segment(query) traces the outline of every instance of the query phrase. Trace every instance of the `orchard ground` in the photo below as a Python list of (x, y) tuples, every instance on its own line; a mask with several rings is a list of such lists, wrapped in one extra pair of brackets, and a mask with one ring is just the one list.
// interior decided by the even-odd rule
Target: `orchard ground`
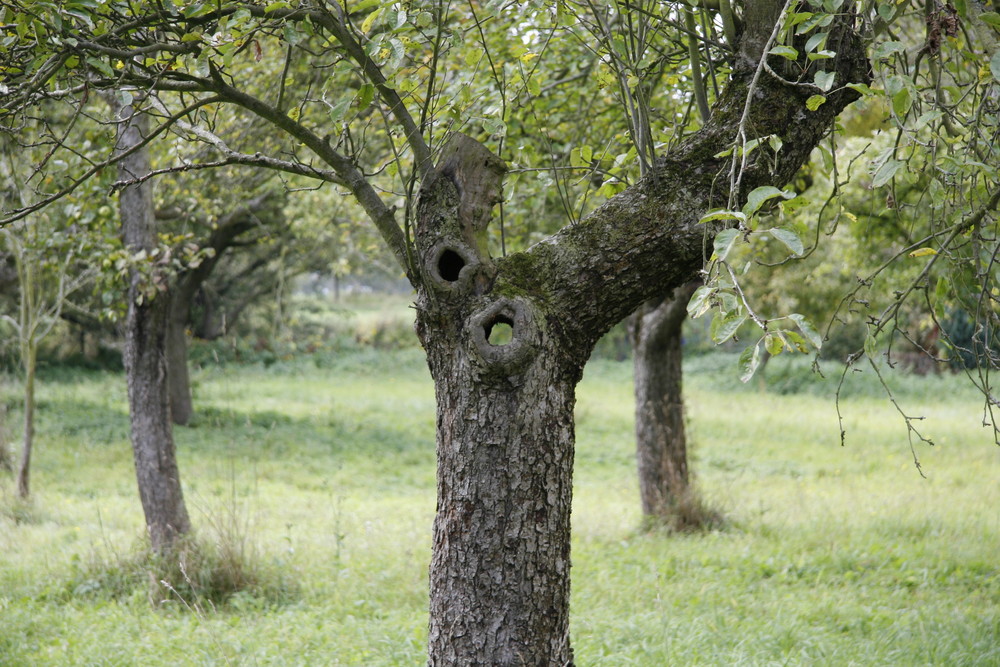
[[(676, 534), (642, 527), (635, 476), (630, 362), (592, 360), (579, 391), (574, 509), (572, 631), (578, 665), (983, 665), (1000, 663), (1000, 452), (982, 424), (982, 403), (958, 376), (923, 377), (890, 376), (905, 408), (928, 418), (918, 424), (937, 445), (913, 444), (927, 478), (917, 473), (904, 423), (870, 377), (850, 377), (842, 404), (847, 437), (842, 447), (832, 394), (835, 376), (823, 382), (808, 373), (806, 360), (773, 359), (766, 368), (768, 387), (739, 385), (733, 355), (690, 357), (684, 370), (697, 487), (726, 522), (708, 533)], [(434, 392), (419, 349), (357, 346), (344, 352), (271, 354), (264, 362), (235, 364), (204, 353), (195, 376), (196, 422), (176, 431), (182, 480), (200, 541), (243, 548), (270, 573), (263, 582), (221, 603), (205, 599), (183, 581), (143, 581), (125, 576), (140, 547), (143, 523), (132, 467), (123, 376), (115, 372), (48, 368), (41, 384), (31, 504), (18, 503), (9, 475), (0, 480), (0, 662), (4, 665), (415, 665), (425, 663), (427, 572), (434, 501)], [(17, 432), (16, 388), (3, 384), (10, 432)]]

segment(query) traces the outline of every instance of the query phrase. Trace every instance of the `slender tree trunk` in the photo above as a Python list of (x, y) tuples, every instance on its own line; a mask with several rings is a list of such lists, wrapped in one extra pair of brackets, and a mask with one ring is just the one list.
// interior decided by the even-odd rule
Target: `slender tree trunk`
[(12, 472), (14, 467), (12, 459), (12, 455), (8, 447), (7, 416), (7, 409), (6, 404), (0, 396), (0, 470)]
[[(133, 451), (139, 491), (152, 548), (159, 553), (169, 552), (179, 537), (189, 531), (190, 525), (183, 497), (176, 460), (171, 421), (166, 356), (168, 318), (170, 310), (169, 292), (157, 293), (140, 271), (132, 270), (130, 278), (125, 335), (124, 363), (127, 377)], [(150, 251), (157, 245), (152, 203), (151, 181), (122, 188), (119, 202), (125, 246), (133, 253), (143, 250)], [(145, 118), (130, 106), (121, 108), (117, 150), (122, 153), (140, 144), (146, 130)], [(150, 172), (147, 150), (141, 147), (119, 161), (119, 175), (124, 181), (144, 176)]]
[(680, 508), (688, 502), (691, 491), (689, 485), (686, 435), (682, 391), (682, 325), (686, 317), (686, 306), (698, 283), (692, 282), (676, 289), (671, 296), (645, 303), (633, 316), (630, 333), (633, 345), (636, 435), (638, 474), (642, 510), (645, 515), (666, 518), (676, 517)]
[[(184, 425), (189, 423), (193, 415), (193, 405), (190, 381), (187, 328), (191, 320), (192, 306), (196, 297), (224, 253), (233, 246), (239, 236), (253, 228), (259, 212), (274, 200), (274, 193), (264, 192), (248, 200), (214, 222), (213, 229), (206, 246), (214, 251), (211, 255), (202, 259), (199, 264), (180, 273), (171, 284), (167, 331), (166, 354), (172, 420), (176, 424)], [(284, 221), (283, 217), (271, 215), (268, 219)]]
[(21, 454), (18, 469), (18, 493), (21, 498), (28, 498), (30, 494), (30, 473), (31, 457), (34, 438), (35, 387), (37, 345), (34, 341), (29, 340), (26, 345), (22, 346), (22, 361), (25, 373), (24, 392), (23, 439)]

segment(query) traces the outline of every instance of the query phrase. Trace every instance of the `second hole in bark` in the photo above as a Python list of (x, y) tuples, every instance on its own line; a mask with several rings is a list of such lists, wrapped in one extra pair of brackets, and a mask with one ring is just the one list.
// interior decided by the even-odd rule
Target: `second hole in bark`
[(466, 263), (464, 259), (456, 252), (450, 249), (447, 249), (442, 252), (438, 262), (438, 272), (442, 279), (449, 282), (454, 282), (458, 280), (462, 269)]
[(484, 328), (487, 341), (494, 346), (503, 346), (509, 344), (513, 337), (513, 320), (502, 314), (497, 314)]

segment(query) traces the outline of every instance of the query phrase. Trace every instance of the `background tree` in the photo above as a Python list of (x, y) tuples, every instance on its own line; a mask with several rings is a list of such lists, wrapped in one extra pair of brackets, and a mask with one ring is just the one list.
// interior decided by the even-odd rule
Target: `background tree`
[[(78, 195), (66, 199), (62, 208), (63, 221), (55, 221), (56, 209), (41, 210), (30, 218), (0, 229), (0, 236), (14, 267), (16, 303), (16, 315), (1, 315), (14, 332), (19, 363), (23, 374), (23, 418), (22, 441), (17, 473), (18, 494), (22, 499), (30, 496), (30, 472), (35, 430), (35, 392), (39, 346), (57, 324), (69, 296), (95, 280), (94, 259), (106, 250), (100, 239), (103, 222), (92, 210), (85, 210)], [(14, 146), (4, 142), (1, 169), (4, 199), (16, 206), (25, 206), (32, 200), (34, 186), (21, 175), (30, 171), (30, 161), (15, 155)], [(6, 461), (6, 443), (1, 457)]]

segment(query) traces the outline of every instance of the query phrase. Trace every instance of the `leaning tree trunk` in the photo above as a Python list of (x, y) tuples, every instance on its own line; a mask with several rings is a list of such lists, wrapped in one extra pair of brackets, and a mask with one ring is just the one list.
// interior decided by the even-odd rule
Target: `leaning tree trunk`
[[(132, 269), (130, 277), (125, 334), (124, 362), (127, 378), (133, 452), (139, 491), (152, 548), (159, 553), (169, 553), (179, 537), (189, 531), (190, 524), (183, 497), (176, 460), (171, 421), (167, 379), (166, 352), (170, 298), (165, 291), (157, 293), (155, 282), (140, 269)], [(151, 251), (157, 243), (152, 204), (151, 181), (125, 186), (118, 197), (124, 243), (129, 252)], [(120, 108), (119, 134), (116, 149), (119, 154), (128, 153), (119, 161), (119, 177), (126, 181), (146, 176), (150, 171), (148, 151), (140, 146), (146, 131), (145, 118), (130, 105)]]
[[(735, 62), (732, 80), (702, 130), (654, 165), (651, 173), (581, 221), (521, 253), (494, 260), (487, 251), (486, 235), (494, 204), (499, 200), (504, 164), (471, 138), (454, 134), (421, 189), (410, 274), (417, 287), (417, 331), (426, 352), (436, 391), (438, 467), (437, 503), (430, 577), (429, 665), (573, 665), (568, 626), (569, 580), (569, 518), (572, 481), (574, 392), (584, 364), (599, 337), (644, 302), (693, 280), (704, 263), (705, 245), (719, 228), (699, 223), (706, 210), (727, 205), (729, 150), (742, 123), (752, 139), (776, 133), (784, 142), (779, 161), (759, 150), (747, 162), (735, 200), (738, 206), (754, 187), (787, 183), (855, 93), (847, 88), (831, 94), (816, 113), (804, 109), (810, 92), (763, 77), (757, 82), (746, 119), (743, 111), (760, 54), (782, 6), (762, 1), (746, 12), (745, 47)], [(850, 31), (834, 26), (830, 40), (838, 44), (837, 75), (839, 82), (867, 82), (867, 65), (860, 43)], [(494, 340), (495, 329), (510, 327), (510, 342)]]
[(633, 349), (634, 373), (636, 451), (641, 504), (644, 515), (669, 519), (681, 518), (684, 506), (691, 501), (688, 472), (687, 443), (682, 392), (682, 325), (686, 317), (686, 306), (698, 283), (693, 281), (673, 291), (672, 295), (645, 303), (633, 316), (630, 331)]

